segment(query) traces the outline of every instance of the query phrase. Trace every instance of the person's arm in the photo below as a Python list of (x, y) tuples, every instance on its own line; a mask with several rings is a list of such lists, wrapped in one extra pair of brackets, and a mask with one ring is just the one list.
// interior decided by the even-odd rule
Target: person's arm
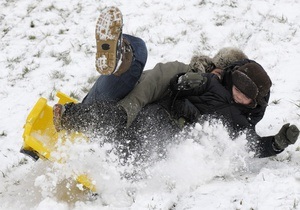
[(210, 83), (211, 79), (216, 76), (214, 74), (204, 73), (206, 74), (199, 73), (189, 72), (185, 74), (179, 74), (172, 78), (170, 82), (170, 88), (172, 92), (174, 99), (179, 98), (185, 98), (191, 96), (198, 96), (205, 92)]
[(186, 64), (175, 61), (176, 62), (163, 63), (159, 63), (151, 70), (144, 71), (142, 75), (141, 79), (134, 89), (129, 93), (126, 97), (119, 101), (119, 103), (126, 111), (128, 119), (127, 120), (127, 126), (129, 126), (135, 118), (141, 109), (143, 107), (148, 104), (158, 100), (168, 93), (169, 84), (171, 79), (176, 75), (180, 73), (184, 73), (188, 71), (190, 67)]
[(176, 75), (170, 82), (170, 89), (172, 90), (173, 98), (171, 108), (171, 113), (176, 120), (183, 118), (186, 122), (191, 123), (196, 122), (201, 113), (196, 106), (187, 99), (187, 97), (192, 96), (196, 97), (200, 96), (204, 92), (205, 92), (209, 83), (211, 79), (215, 75), (190, 72), (187, 72), (189, 73)]
[(292, 144), (293, 144), (297, 141), (299, 134), (299, 130), (295, 125), (291, 125), (288, 123), (284, 125), (283, 125), (279, 132), (275, 135), (273, 136), (261, 137), (256, 133), (254, 129), (250, 129), (247, 134), (248, 146), (248, 147), (251, 151), (255, 152), (255, 157), (259, 157), (261, 158), (266, 157), (273, 156), (280, 153), (287, 147)]
[(186, 121), (184, 122), (192, 123), (196, 122), (201, 113), (200, 112), (188, 99), (182, 99), (180, 100), (175, 100), (171, 108), (172, 116), (175, 120), (183, 119)]
[(248, 142), (247, 143), (247, 147), (249, 150), (250, 151), (254, 152), (254, 157), (258, 157), (261, 158), (273, 156), (278, 154), (282, 152), (284, 150), (278, 149), (277, 150), (274, 146), (274, 136), (270, 136), (264, 137), (259, 136), (254, 130), (249, 130), (247, 133), (246, 137)]

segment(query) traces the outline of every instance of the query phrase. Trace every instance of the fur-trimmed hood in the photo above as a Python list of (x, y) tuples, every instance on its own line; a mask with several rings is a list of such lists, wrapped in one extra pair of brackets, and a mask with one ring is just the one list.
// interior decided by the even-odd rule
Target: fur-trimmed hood
[(227, 47), (220, 50), (219, 50), (217, 54), (212, 58), (209, 57), (204, 55), (193, 56), (190, 62), (190, 65), (193, 70), (197, 72), (199, 71), (204, 72), (210, 72), (215, 68), (224, 69), (230, 65), (231, 64), (240, 60), (247, 59), (249, 58), (240, 50), (240, 49), (232, 47)]

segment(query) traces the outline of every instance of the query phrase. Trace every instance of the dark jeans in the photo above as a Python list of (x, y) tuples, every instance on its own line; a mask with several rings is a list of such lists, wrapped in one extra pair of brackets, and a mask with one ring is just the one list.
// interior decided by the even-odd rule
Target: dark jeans
[(142, 73), (146, 63), (147, 59), (147, 49), (145, 43), (142, 39), (129, 35), (123, 34), (123, 38), (129, 41), (133, 50), (133, 60), (129, 69), (124, 73), (120, 76), (110, 75), (101, 75), (97, 80), (87, 95), (83, 100), (82, 103), (86, 104), (90, 104), (99, 101), (117, 101), (123, 98), (133, 89), (140, 77)]

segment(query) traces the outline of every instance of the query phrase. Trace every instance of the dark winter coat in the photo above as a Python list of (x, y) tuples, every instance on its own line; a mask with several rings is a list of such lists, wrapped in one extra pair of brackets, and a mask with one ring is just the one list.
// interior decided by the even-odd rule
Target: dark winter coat
[[(206, 119), (212, 117), (221, 118), (230, 129), (230, 132), (233, 137), (240, 131), (246, 131), (250, 149), (255, 151), (257, 157), (268, 157), (277, 154), (282, 151), (275, 151), (273, 148), (274, 136), (266, 137), (259, 137), (255, 131), (255, 125), (263, 118), (266, 107), (264, 106), (258, 105), (254, 108), (246, 107), (246, 106), (235, 103), (232, 96), (232, 83), (231, 76), (233, 69), (228, 68), (225, 72), (221, 81), (215, 74), (203, 74), (203, 76), (207, 78), (207, 81), (202, 85), (196, 88), (189, 90), (173, 90), (173, 98), (170, 104), (165, 106), (175, 119), (183, 118), (190, 123), (196, 122), (200, 119)], [(247, 62), (251, 62), (248, 60), (240, 62), (241, 65)], [(264, 99), (268, 102), (270, 93)]]

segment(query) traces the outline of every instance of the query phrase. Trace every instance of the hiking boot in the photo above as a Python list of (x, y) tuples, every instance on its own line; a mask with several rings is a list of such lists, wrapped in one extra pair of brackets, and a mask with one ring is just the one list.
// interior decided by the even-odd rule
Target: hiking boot
[(115, 7), (110, 7), (103, 11), (100, 15), (97, 22), (95, 31), (96, 39), (97, 50), (96, 57), (96, 69), (100, 74), (107, 75), (114, 73), (115, 71), (121, 63), (120, 59), (122, 52), (122, 33), (123, 19), (121, 11)]
[(121, 59), (121, 64), (116, 69), (113, 74), (117, 76), (119, 76), (124, 73), (130, 68), (133, 58), (133, 51), (131, 46), (129, 42), (124, 38), (122, 44), (122, 50)]
[(53, 107), (53, 123), (57, 132), (61, 131), (62, 130), (61, 123), (62, 114), (64, 113), (65, 109), (64, 105), (60, 104), (55, 104)]

